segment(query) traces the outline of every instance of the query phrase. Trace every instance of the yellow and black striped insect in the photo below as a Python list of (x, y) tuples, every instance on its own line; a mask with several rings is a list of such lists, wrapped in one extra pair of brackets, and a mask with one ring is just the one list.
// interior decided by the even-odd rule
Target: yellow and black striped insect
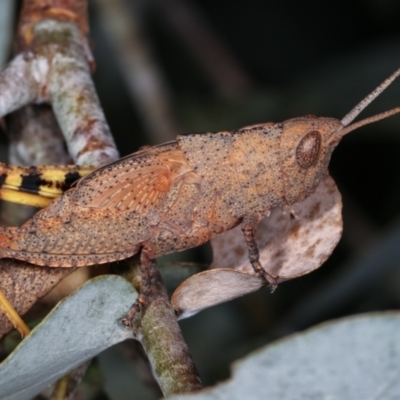
[(63, 165), (33, 166), (27, 167), (8, 165), (10, 164), (0, 163), (0, 199), (12, 202), (41, 208), (46, 207), (49, 203), (71, 187), (76, 181), (93, 171), (96, 168), (91, 166)]

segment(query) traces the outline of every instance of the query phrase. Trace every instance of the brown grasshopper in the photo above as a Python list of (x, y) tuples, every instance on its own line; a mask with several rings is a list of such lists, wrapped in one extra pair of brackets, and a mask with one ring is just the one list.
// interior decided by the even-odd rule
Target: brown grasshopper
[(256, 272), (273, 290), (277, 284), (277, 277), (266, 272), (260, 263), (255, 234), (258, 222), (275, 207), (291, 210), (292, 206), (303, 201), (317, 186), (326, 173), (332, 152), (344, 135), (362, 126), (388, 117), (400, 111), (400, 106), (350, 125), (360, 112), (400, 75), (400, 68), (380, 85), (341, 120), (308, 116), (290, 119), (281, 123), (259, 124), (228, 132), (183, 135), (170, 142), (142, 150), (96, 170), (82, 179), (72, 188), (19, 228), (2, 228), (0, 232), (0, 257), (16, 258), (38, 265), (57, 267), (78, 267), (125, 259), (140, 251), (143, 283), (138, 302), (123, 321), (127, 324), (146, 299), (151, 288), (149, 274), (154, 266), (156, 257), (200, 245), (213, 237), (241, 224), (251, 264)]

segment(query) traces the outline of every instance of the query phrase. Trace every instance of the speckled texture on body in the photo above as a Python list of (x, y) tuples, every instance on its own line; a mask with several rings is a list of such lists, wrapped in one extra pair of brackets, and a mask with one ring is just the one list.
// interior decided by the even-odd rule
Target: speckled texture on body
[[(341, 127), (340, 122), (332, 119), (310, 117), (290, 120), (283, 123), (249, 126), (236, 131), (178, 136), (177, 140), (143, 150), (96, 170), (81, 180), (77, 185), (32, 218), (20, 228), (3, 228), (0, 232), (0, 255), (27, 261), (39, 265), (62, 267), (74, 267), (109, 262), (129, 257), (145, 247), (149, 258), (199, 245), (239, 224), (245, 216), (258, 221), (274, 207), (288, 208), (302, 201), (317, 185), (324, 175), (335, 142), (332, 138), (332, 131)], [(301, 141), (311, 132), (319, 131), (317, 150), (313, 144), (313, 140)]]

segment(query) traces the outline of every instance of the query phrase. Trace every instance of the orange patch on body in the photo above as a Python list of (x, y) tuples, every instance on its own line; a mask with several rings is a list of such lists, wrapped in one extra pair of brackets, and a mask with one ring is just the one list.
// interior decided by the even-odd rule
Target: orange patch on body
[(154, 186), (157, 191), (164, 192), (168, 192), (169, 188), (170, 188), (171, 182), (168, 176), (168, 174), (161, 174), (160, 176), (159, 174), (157, 181), (156, 181)]

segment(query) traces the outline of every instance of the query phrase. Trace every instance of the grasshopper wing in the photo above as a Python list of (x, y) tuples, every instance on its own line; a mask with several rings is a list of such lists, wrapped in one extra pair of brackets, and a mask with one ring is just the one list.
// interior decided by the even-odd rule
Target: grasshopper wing
[(140, 151), (99, 169), (85, 177), (79, 182), (73, 195), (73, 201), (83, 207), (117, 209), (123, 211), (135, 211), (141, 215), (145, 215), (158, 207), (164, 201), (171, 186), (186, 173), (193, 169), (187, 162), (175, 141)]
[(140, 247), (151, 235), (150, 228), (145, 221), (146, 215), (161, 205), (171, 191), (171, 185), (175, 190), (181, 186), (191, 168), (175, 141), (167, 144), (141, 151), (97, 170), (80, 180), (76, 186), (54, 201), (19, 228), (0, 228), (0, 257), (12, 257), (39, 265), (62, 267), (81, 266), (109, 262), (126, 258), (136, 253)]

